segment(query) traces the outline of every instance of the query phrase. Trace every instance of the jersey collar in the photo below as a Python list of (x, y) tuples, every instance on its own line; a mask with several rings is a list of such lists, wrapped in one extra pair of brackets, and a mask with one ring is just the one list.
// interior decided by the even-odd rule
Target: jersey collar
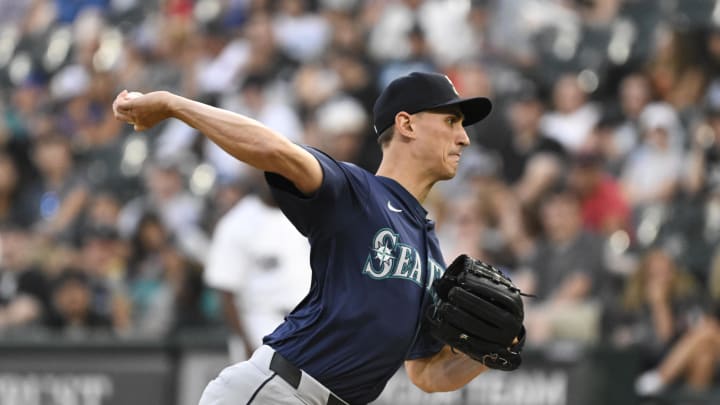
[(398, 199), (398, 203), (402, 205), (402, 207), (397, 207), (411, 212), (413, 217), (421, 223), (425, 223), (428, 212), (427, 211), (414, 196), (399, 183), (395, 180), (391, 178), (382, 176), (376, 176), (380, 182), (386, 185), (393, 195)]

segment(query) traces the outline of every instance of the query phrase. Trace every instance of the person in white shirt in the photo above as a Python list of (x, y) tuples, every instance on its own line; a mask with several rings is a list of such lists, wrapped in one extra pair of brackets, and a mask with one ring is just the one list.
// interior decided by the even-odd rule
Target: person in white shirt
[(555, 109), (544, 114), (540, 123), (541, 131), (557, 141), (570, 152), (578, 152), (586, 146), (592, 129), (601, 117), (598, 107), (588, 100), (588, 94), (580, 86), (578, 79), (575, 74), (568, 73), (563, 75), (555, 82), (553, 92), (553, 102)]
[(249, 358), (253, 351), (262, 344), (262, 339), (283, 322), (284, 318), (308, 293), (310, 284), (309, 245), (307, 241), (273, 203), (266, 190), (256, 194), (249, 194), (238, 202), (217, 224), (211, 243), (204, 274), (206, 284), (220, 291), (224, 317), (231, 333), (228, 344), (231, 362), (238, 362)]

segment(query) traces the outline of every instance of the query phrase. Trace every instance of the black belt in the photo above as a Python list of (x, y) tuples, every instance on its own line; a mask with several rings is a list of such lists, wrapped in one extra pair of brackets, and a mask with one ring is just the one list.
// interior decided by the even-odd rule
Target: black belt
[[(302, 371), (277, 352), (274, 352), (269, 368), (294, 388), (298, 389), (302, 375)], [(347, 404), (334, 394), (331, 391), (326, 405), (343, 405)]]

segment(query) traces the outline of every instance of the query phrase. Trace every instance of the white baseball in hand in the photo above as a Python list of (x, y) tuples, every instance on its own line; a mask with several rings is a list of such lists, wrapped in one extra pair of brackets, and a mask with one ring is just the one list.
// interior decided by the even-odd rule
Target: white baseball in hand
[[(127, 100), (131, 100), (138, 97), (143, 96), (143, 93), (137, 92), (138, 91), (134, 91), (126, 93), (125, 98)], [(124, 119), (131, 125), (133, 125), (135, 130), (139, 132), (140, 128), (130, 117), (128, 117)]]

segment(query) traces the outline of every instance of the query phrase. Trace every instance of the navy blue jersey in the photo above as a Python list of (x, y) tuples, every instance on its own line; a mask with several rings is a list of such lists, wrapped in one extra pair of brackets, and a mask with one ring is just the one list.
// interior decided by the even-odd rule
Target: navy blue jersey
[(266, 178), (281, 209), (299, 231), (310, 239), (312, 279), (310, 293), (273, 333), (265, 337), (264, 342), (314, 377), (343, 399), (353, 404), (366, 404), (378, 397), (387, 382), (405, 360), (432, 356), (441, 350), (442, 344), (420, 329), (423, 312), (431, 299), (428, 289), (434, 279), (439, 278), (445, 268), (432, 222), (426, 218), (427, 212), (409, 192), (394, 180), (374, 175), (352, 164), (336, 161), (319, 151), (307, 148), (321, 164), (324, 176), (321, 187), (311, 196), (305, 198), (286, 178), (267, 172)]

